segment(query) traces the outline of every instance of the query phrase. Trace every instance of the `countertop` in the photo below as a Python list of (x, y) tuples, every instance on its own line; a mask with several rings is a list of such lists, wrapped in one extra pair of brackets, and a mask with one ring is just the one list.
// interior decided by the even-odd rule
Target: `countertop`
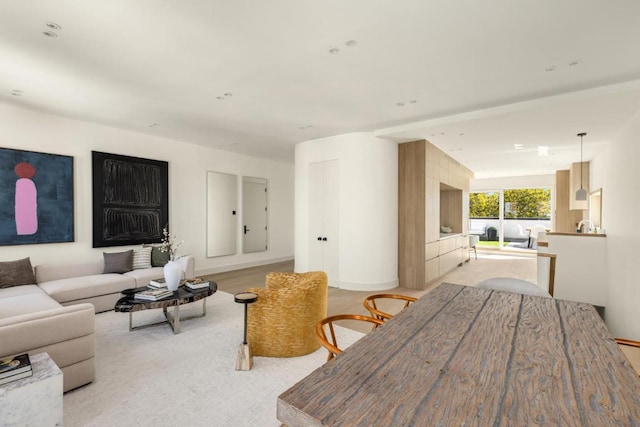
[(606, 234), (601, 233), (595, 234), (597, 233), (588, 233), (566, 232), (548, 232), (547, 231), (546, 236), (567, 236), (588, 237), (606, 237)]
[(462, 233), (440, 233), (440, 237), (439, 240), (441, 240), (459, 236), (462, 236)]

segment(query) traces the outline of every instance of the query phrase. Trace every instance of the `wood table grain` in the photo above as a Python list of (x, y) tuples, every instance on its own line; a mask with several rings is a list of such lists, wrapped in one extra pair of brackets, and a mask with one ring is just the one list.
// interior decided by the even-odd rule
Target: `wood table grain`
[(586, 304), (450, 284), (442, 284), (374, 331), (279, 396), (277, 404), (278, 419), (289, 427), (304, 426), (634, 426), (640, 425), (640, 381), (594, 308)]

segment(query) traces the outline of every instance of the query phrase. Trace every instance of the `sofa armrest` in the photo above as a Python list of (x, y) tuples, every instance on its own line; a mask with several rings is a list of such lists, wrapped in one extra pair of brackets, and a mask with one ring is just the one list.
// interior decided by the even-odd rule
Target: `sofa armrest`
[(0, 357), (24, 353), (35, 349), (94, 334), (95, 313), (94, 306), (88, 303), (79, 304), (15, 316), (0, 320)]
[(180, 257), (175, 261), (181, 266), (184, 273), (184, 279), (190, 279), (195, 278), (195, 257), (188, 255)]

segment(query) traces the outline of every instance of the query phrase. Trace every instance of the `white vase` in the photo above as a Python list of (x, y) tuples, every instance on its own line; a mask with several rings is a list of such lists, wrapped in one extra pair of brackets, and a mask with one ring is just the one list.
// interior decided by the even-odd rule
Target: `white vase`
[(177, 290), (181, 279), (182, 273), (182, 267), (177, 263), (173, 261), (168, 261), (164, 268), (164, 276), (167, 287), (169, 290), (173, 291)]

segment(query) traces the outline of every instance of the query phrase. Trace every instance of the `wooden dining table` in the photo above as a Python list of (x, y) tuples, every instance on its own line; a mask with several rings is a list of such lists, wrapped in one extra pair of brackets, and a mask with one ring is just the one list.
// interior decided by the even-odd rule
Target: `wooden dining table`
[(369, 333), (343, 352), (280, 395), (277, 402), (277, 418), (289, 427), (305, 426), (640, 426), (640, 380), (594, 308), (587, 304), (444, 283), (428, 293), (380, 327)]

